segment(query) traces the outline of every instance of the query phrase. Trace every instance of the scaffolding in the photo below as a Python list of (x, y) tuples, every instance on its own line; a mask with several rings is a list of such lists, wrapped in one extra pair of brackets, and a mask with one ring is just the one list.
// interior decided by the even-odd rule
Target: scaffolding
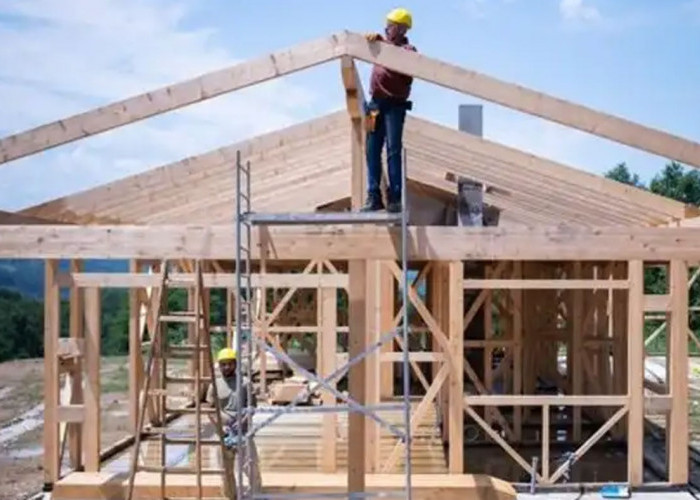
[[(358, 498), (381, 497), (411, 499), (411, 418), (408, 304), (407, 228), (408, 223), (406, 169), (406, 154), (403, 150), (401, 212), (270, 213), (254, 213), (251, 206), (251, 175), (250, 162), (242, 163), (240, 150), (236, 155), (236, 260), (235, 343), (242, 361), (236, 373), (236, 390), (240, 395), (244, 384), (251, 384), (246, 402), (238, 398), (237, 412), (236, 467), (236, 500), (284, 498)], [(253, 226), (288, 225), (323, 225), (371, 224), (400, 227), (401, 247), (401, 273), (402, 313), (401, 326), (381, 335), (379, 340), (365, 346), (364, 350), (328, 376), (321, 378), (302, 367), (283, 351), (275, 348), (253, 333), (252, 313), (254, 296), (251, 277), (251, 234)], [(293, 412), (358, 412), (387, 428), (403, 443), (405, 456), (404, 472), (405, 476), (404, 489), (395, 491), (331, 493), (314, 495), (289, 493), (269, 494), (253, 491), (252, 485), (258, 464), (251, 457), (252, 438), (259, 430), (284, 414)], [(385, 343), (398, 339), (403, 352), (402, 363), (403, 395), (400, 404), (387, 403), (376, 405), (362, 405), (353, 400), (351, 393), (347, 397), (329, 383), (349, 371), (351, 367), (376, 351)], [(290, 366), (315, 385), (299, 393), (289, 405), (276, 408), (256, 408), (253, 402), (253, 352), (255, 348), (262, 350), (262, 355), (271, 354), (281, 362)], [(312, 393), (321, 388), (328, 390), (336, 399), (336, 404), (329, 406), (297, 407), (306, 394)], [(403, 429), (384, 420), (378, 413), (389, 410), (403, 410)], [(257, 425), (252, 425), (254, 413), (271, 413), (268, 417)], [(251, 424), (245, 433), (242, 425), (244, 417)], [(243, 485), (243, 471), (249, 479), (249, 484)], [(349, 336), (359, 332), (350, 331)], [(346, 404), (337, 404), (339, 399)]]

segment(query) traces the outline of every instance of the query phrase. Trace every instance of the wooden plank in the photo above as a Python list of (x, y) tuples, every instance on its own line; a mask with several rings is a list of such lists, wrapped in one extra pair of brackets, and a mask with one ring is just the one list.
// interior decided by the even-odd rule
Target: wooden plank
[[(322, 334), (318, 343), (320, 350), (320, 357), (322, 361), (321, 377), (328, 377), (336, 368), (336, 358), (337, 336), (336, 332), (337, 318), (337, 290), (333, 288), (320, 288), (320, 305)], [(323, 416), (323, 425), (322, 434), (324, 445), (322, 453), (322, 471), (327, 472), (335, 472), (337, 468), (337, 450), (338, 446), (337, 431), (338, 420), (337, 415), (332, 413)], [(335, 397), (327, 391), (322, 391), (323, 406), (329, 406), (335, 404)], [(330, 384), (335, 386), (334, 381)]]
[(414, 52), (404, 50), (387, 43), (368, 43), (361, 34), (349, 33), (347, 39), (347, 53), (360, 60), (396, 71), (495, 103), (589, 133), (693, 166), (700, 167), (700, 144), (596, 110), (498, 79)]
[(644, 299), (644, 312), (653, 311), (670, 311), (670, 296), (667, 294), (645, 294)]
[(89, 288), (84, 291), (85, 337), (85, 363), (86, 379), (84, 395), (85, 415), (83, 426), (83, 445), (85, 456), (85, 472), (96, 472), (100, 470), (100, 424), (101, 420), (100, 403), (101, 390), (100, 375), (101, 317), (100, 290), (96, 288)]
[(672, 403), (669, 419), (670, 423), (667, 440), (668, 444), (667, 458), (669, 479), (670, 484), (686, 485), (689, 477), (689, 453), (688, 449), (689, 433), (688, 357), (688, 337), (689, 319), (688, 315), (689, 293), (687, 284), (688, 280), (688, 268), (685, 262), (673, 259), (670, 264), (669, 286), (671, 299), (671, 313), (669, 333), (669, 354), (668, 359), (669, 393)]
[[(139, 326), (140, 305), (138, 290), (133, 287), (129, 289), (129, 323), (128, 328), (129, 342), (128, 346), (129, 366), (129, 419), (131, 428), (131, 432), (135, 434), (138, 430), (139, 400), (139, 395), (143, 377), (143, 369), (141, 349), (141, 332)], [(129, 262), (129, 268), (130, 272), (134, 273), (138, 271), (138, 261), (132, 258)], [(73, 280), (77, 282), (77, 277), (73, 275)]]
[(464, 297), (462, 285), (464, 266), (461, 261), (453, 261), (448, 264), (448, 294), (447, 299), (449, 303), (448, 326), (450, 351), (445, 354), (452, 357), (449, 375), (449, 400), (448, 405), (449, 419), (448, 424), (449, 452), (449, 473), (454, 474), (462, 474), (464, 470), (464, 452), (463, 448), (464, 420), (463, 402), (464, 394), (464, 376), (463, 372), (464, 356), (463, 352), (464, 332), (463, 320), (464, 306)]
[(334, 35), (310, 41), (224, 69), (208, 73), (192, 79), (145, 93), (61, 120), (13, 135), (0, 140), (0, 164), (128, 124), (263, 82), (329, 61), (345, 54), (343, 36)]
[(65, 405), (61, 405), (57, 407), (57, 418), (60, 422), (73, 423), (81, 423), (84, 421), (85, 409), (82, 404), (69, 404)]
[[(574, 260), (691, 259), (700, 254), (700, 230), (693, 228), (549, 228), (545, 227), (509, 229), (494, 227), (475, 228), (430, 226), (408, 228), (408, 258), (412, 260), (536, 260)], [(181, 258), (230, 259), (230, 249), (235, 246), (235, 235), (230, 225), (198, 226), (147, 226), (117, 225), (113, 226), (0, 226), (0, 258)], [(272, 260), (328, 259), (341, 260), (357, 258), (396, 259), (399, 253), (396, 243), (399, 239), (398, 228), (356, 226), (340, 227), (266, 227), (270, 244), (265, 246), (265, 255)], [(260, 231), (254, 230), (252, 257), (258, 259)]]
[[(392, 327), (395, 307), (394, 277), (389, 269), (387, 268), (386, 263), (381, 263), (379, 271), (379, 291), (381, 304), (380, 307), (380, 330), (382, 333), (390, 331)], [(382, 363), (380, 366), (380, 399), (385, 399), (393, 397), (394, 393), (394, 372), (395, 368), (393, 363)], [(394, 354), (394, 341), (384, 343), (380, 349), (382, 360), (387, 359), (383, 356)], [(398, 354), (402, 356), (404, 354), (399, 352)]]
[(57, 409), (59, 402), (59, 374), (58, 359), (56, 355), (60, 330), (60, 291), (57, 280), (58, 261), (54, 260), (45, 261), (44, 306), (44, 426), (43, 430), (44, 456), (43, 466), (44, 470), (44, 483), (48, 485), (55, 483), (59, 478), (60, 471), (59, 428)]
[[(59, 273), (58, 278), (60, 286), (127, 288), (142, 288), (159, 286), (158, 275), (148, 274), (132, 271), (128, 273), (111, 272), (107, 273), (90, 272), (86, 273)], [(255, 288), (269, 287), (274, 288), (315, 288), (319, 287), (330, 288), (346, 288), (348, 279), (346, 274), (310, 274), (288, 273), (252, 273), (251, 278), (251, 286)], [(236, 275), (232, 273), (203, 273), (204, 288), (229, 288), (235, 286)], [(171, 273), (172, 284), (168, 288), (190, 288), (195, 276), (191, 273)]]
[[(83, 295), (82, 291), (75, 287), (71, 287), (69, 299), (69, 319), (70, 341), (77, 347), (76, 351), (82, 355), (84, 348)], [(72, 467), (78, 471), (82, 466), (82, 436), (80, 427), (77, 425), (69, 425), (67, 430), (68, 432), (69, 453)], [(71, 403), (83, 403), (83, 392), (82, 369), (77, 369), (71, 372), (68, 376), (70, 380), (71, 390)], [(78, 261), (72, 260), (70, 264), (70, 271), (77, 272), (82, 270), (82, 262)], [(82, 361), (77, 366), (82, 368)]]
[[(351, 260), (348, 264), (349, 283), (348, 298), (348, 318), (350, 329), (348, 336), (348, 352), (350, 359), (358, 356), (366, 349), (366, 305), (365, 301), (366, 283), (366, 260)], [(348, 492), (361, 493), (365, 491), (365, 451), (366, 445), (365, 418), (362, 413), (352, 412), (348, 417), (348, 435), (352, 437), (348, 445)], [(363, 360), (350, 367), (348, 378), (348, 389), (349, 397), (361, 405), (366, 404), (366, 364)]]
[[(409, 352), (409, 361), (422, 362), (439, 362), (444, 361), (444, 355), (440, 352)], [(404, 359), (404, 355), (403, 352), (390, 352), (381, 354), (381, 362), (402, 363)]]
[[(426, 500), (438, 498), (442, 500), (514, 500), (518, 497), (514, 487), (507, 482), (487, 475), (412, 474), (413, 499)], [(343, 494), (347, 492), (344, 473), (304, 472), (262, 472), (263, 492), (271, 494), (292, 493), (303, 495)], [(121, 498), (129, 480), (122, 474), (113, 472), (90, 473), (73, 472), (59, 482), (52, 494), (53, 500), (63, 500)], [(403, 474), (367, 474), (367, 490), (373, 492), (401, 490), (406, 482)], [(195, 475), (179, 475), (168, 478), (166, 496), (173, 498), (191, 497), (195, 495)], [(135, 482), (135, 498), (146, 499), (159, 499), (159, 475), (155, 473), (138, 473)], [(219, 497), (222, 484), (220, 476), (206, 477), (203, 483), (205, 497)]]
[(549, 395), (471, 395), (463, 397), (465, 404), (469, 406), (538, 406), (546, 405), (553, 406), (619, 406), (625, 404), (628, 399), (626, 395), (573, 395), (569, 396)]
[(612, 280), (592, 279), (588, 280), (566, 279), (463, 279), (463, 285), (465, 289), (485, 289), (489, 290), (508, 289), (525, 289), (548, 290), (583, 289), (626, 289), (630, 286), (628, 280)]
[(629, 402), (627, 448), (632, 451), (628, 454), (628, 481), (632, 487), (643, 484), (644, 396), (644, 322), (643, 315), (644, 293), (644, 275), (643, 262), (639, 260), (631, 260), (628, 265), (628, 278), (630, 282), (628, 305), (628, 342), (627, 346), (628, 354), (628, 380), (627, 395)]

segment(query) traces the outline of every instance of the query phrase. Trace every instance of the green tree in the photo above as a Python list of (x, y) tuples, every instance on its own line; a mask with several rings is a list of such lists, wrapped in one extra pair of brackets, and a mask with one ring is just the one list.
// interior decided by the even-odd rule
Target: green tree
[(686, 172), (682, 165), (676, 162), (670, 162), (664, 168), (661, 173), (657, 174), (650, 182), (650, 191), (684, 203), (700, 205), (700, 172), (694, 168)]
[(643, 189), (645, 188), (637, 173), (631, 173), (625, 162), (621, 162), (604, 174), (607, 178)]

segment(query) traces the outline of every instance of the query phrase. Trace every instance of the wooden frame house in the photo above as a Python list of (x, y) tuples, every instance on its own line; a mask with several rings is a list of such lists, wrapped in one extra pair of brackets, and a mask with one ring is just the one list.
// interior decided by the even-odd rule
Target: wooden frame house
[[(514, 498), (510, 484), (530, 481), (473, 472), (469, 465), (471, 431), (505, 451), (505, 457), (540, 486), (555, 486), (601, 438), (626, 443), (624, 477), (634, 488), (654, 482), (678, 486), (688, 482), (688, 341), (700, 343), (688, 326), (688, 286), (696, 280), (700, 246), (696, 208), (410, 115), (405, 132), (406, 164), (412, 212), (408, 236), (409, 262), (416, 275), (408, 290), (414, 324), (410, 357), (416, 404), (411, 418), (416, 431), (414, 485), (426, 497), (438, 489), (455, 498), (486, 488), (497, 490), (500, 498)], [(435, 84), (700, 168), (700, 144), (441, 61), (343, 32), (121, 101), (0, 140), (0, 164), (320, 64), (336, 61), (347, 98), (344, 110), (0, 217), (0, 258), (45, 258), (45, 482), (58, 498), (118, 498), (122, 477), (104, 468), (104, 461), (127, 448), (134, 437), (106, 448), (100, 442), (100, 288), (130, 289), (129, 378), (131, 427), (134, 433), (143, 377), (142, 336), (154, 319), (149, 314), (157, 276), (150, 273), (163, 258), (178, 262), (180, 274), (192, 274), (194, 259), (205, 262), (204, 287), (225, 289), (232, 303), (236, 156), (251, 164), (251, 202), (257, 212), (304, 212), (357, 209), (363, 200), (365, 174), (362, 105), (365, 95), (353, 61), (376, 63)], [(254, 286), (263, 293), (256, 331), (274, 343), (312, 332), (315, 367), (318, 374), (331, 374), (343, 350), (358, 352), (399, 321), (398, 229), (363, 225), (307, 227), (302, 226), (258, 228), (253, 231)], [(275, 462), (262, 445), (264, 485), (275, 491), (319, 492), (323, 485), (335, 491), (373, 489), (390, 483), (399, 475), (401, 446), (363, 416), (322, 416), (311, 458), (290, 447), (287, 463)], [(349, 395), (369, 406), (396, 397), (399, 354), (390, 345), (349, 370)], [(664, 383), (645, 382), (644, 314), (664, 314), (667, 322), (667, 376)], [(498, 211), (497, 225), (469, 228), (457, 223), (460, 178), (482, 183), (484, 203)], [(655, 414), (666, 423), (665, 469), (659, 481), (645, 476), (645, 421)], [(129, 273), (84, 273), (82, 259), (129, 259)], [(644, 271), (651, 266), (668, 269), (668, 290), (659, 296), (644, 293)], [(59, 294), (70, 289), (70, 337), (60, 339)], [(310, 305), (294, 320), (284, 321), (286, 305), (302, 292)], [(552, 459), (562, 428), (574, 452), (565, 464)], [(535, 443), (539, 462), (536, 466), (517, 449)], [(71, 472), (62, 475), (61, 456), (64, 441)], [(339, 293), (347, 297), (347, 315), (337, 308)], [(59, 258), (72, 261), (68, 273), (58, 270)], [(323, 393), (322, 404), (334, 404), (333, 398)], [(223, 329), (230, 333), (231, 315)], [(298, 471), (289, 464), (304, 462)]]

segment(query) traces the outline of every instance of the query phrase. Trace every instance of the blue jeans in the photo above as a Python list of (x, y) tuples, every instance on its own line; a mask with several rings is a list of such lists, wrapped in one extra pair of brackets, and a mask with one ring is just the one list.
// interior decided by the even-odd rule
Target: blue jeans
[(406, 113), (406, 102), (386, 99), (372, 99), (367, 105), (367, 109), (379, 109), (374, 131), (367, 133), (366, 142), (366, 156), (368, 172), (368, 196), (370, 200), (381, 200), (380, 183), (382, 169), (381, 158), (382, 151), (385, 140), (387, 147), (388, 187), (387, 196), (389, 203), (401, 201), (402, 166), (402, 142), (403, 130)]

